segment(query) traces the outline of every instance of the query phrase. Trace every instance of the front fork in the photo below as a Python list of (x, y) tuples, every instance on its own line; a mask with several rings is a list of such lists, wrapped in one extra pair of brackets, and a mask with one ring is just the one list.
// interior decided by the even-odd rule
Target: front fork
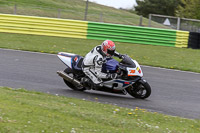
[(142, 84), (146, 83), (146, 80), (140, 77), (136, 78), (133, 82), (135, 82), (130, 86), (123, 90), (127, 91), (127, 89), (134, 91), (134, 89), (137, 84), (138, 83), (142, 83)]

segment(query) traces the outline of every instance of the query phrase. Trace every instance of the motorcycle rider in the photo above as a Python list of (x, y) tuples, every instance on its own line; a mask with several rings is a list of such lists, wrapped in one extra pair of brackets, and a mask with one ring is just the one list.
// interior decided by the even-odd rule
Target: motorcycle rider
[[(105, 40), (102, 44), (95, 47), (86, 55), (83, 61), (82, 69), (86, 76), (90, 78), (93, 83), (94, 84), (92, 84), (94, 88), (102, 87), (102, 83), (101, 85), (102, 81), (103, 83), (102, 79), (114, 79), (117, 77), (117, 73), (111, 73), (113, 74), (107, 73), (103, 73), (102, 70), (102, 66), (103, 64), (106, 60), (106, 58), (110, 58), (113, 56), (115, 56), (119, 58), (122, 58), (122, 55), (115, 51), (115, 44), (113, 41), (109, 40)], [(87, 83), (89, 82), (88, 79), (84, 79), (83, 78), (82, 83)]]

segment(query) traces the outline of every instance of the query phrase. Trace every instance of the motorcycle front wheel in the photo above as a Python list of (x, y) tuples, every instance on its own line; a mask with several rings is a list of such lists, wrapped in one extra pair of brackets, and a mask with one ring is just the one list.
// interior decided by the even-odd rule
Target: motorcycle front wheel
[(141, 80), (139, 81), (132, 85), (134, 86), (127, 88), (127, 92), (132, 96), (139, 99), (143, 99), (148, 98), (151, 94), (151, 88), (149, 84), (145, 81), (143, 80)]

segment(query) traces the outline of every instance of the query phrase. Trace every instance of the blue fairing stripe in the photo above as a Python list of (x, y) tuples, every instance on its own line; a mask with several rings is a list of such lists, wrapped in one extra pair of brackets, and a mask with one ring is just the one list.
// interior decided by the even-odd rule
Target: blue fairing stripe
[[(123, 83), (123, 87), (127, 86), (131, 84), (132, 84), (132, 82), (119, 80), (115, 80), (115, 82)], [(130, 84), (128, 84), (124, 83), (126, 82)]]
[(71, 57), (71, 66), (73, 69), (73, 61)]
[[(62, 54), (58, 54), (58, 55), (71, 58), (71, 66), (72, 68), (73, 66), (72, 63), (73, 65), (73, 61), (72, 58), (75, 56), (71, 56), (66, 54), (60, 53)], [(61, 61), (65, 64), (65, 61), (64, 63), (61, 59)], [(68, 64), (66, 64), (66, 65), (67, 65)]]
[(62, 53), (61, 54), (57, 54), (59, 55), (67, 57), (74, 57), (76, 55), (70, 55)]

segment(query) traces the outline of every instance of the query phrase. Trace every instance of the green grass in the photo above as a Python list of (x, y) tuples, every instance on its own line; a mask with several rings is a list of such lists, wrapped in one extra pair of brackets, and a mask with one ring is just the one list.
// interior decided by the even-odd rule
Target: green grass
[(137, 108), (132, 109), (124, 108), (116, 106), (103, 104), (99, 103), (98, 98), (94, 98), (97, 102), (92, 102), (84, 100), (79, 100), (77, 99), (51, 95), (37, 92), (31, 92), (24, 89), (13, 89), (4, 87), (0, 87), (0, 133), (27, 132), (45, 132), (49, 133), (62, 132), (66, 132), (68, 133), (74, 131), (77, 133), (81, 132), (86, 133), (102, 132), (111, 133), (128, 133), (132, 132), (143, 133), (165, 133), (169, 132), (173, 133), (182, 132), (186, 132), (195, 133), (200, 132), (200, 121), (170, 116), (157, 113), (149, 112), (143, 109)]
[[(13, 14), (14, 10), (14, 6), (16, 3), (17, 7), (17, 14), (24, 15), (40, 16), (47, 17), (58, 17), (58, 9), (60, 9), (60, 14), (61, 18), (84, 20), (85, 12), (86, 2), (82, 0), (27, 0), (16, 0), (13, 2), (9, 0), (0, 0), (0, 13), (6, 13)], [(122, 24), (135, 25), (139, 25), (140, 17), (140, 16), (125, 10), (121, 10), (101, 5), (93, 3), (90, 2), (89, 4), (87, 20), (91, 21), (95, 21), (99, 22), (100, 21), (112, 23)], [(162, 25), (154, 22), (152, 22), (152, 26), (154, 27), (163, 28), (169, 28), (167, 27)], [(144, 18), (143, 19), (143, 24), (144, 26), (148, 26), (148, 19)], [(101, 18), (101, 13), (103, 16), (102, 21)]]
[[(173, 69), (185, 70), (186, 71), (200, 72), (200, 50), (197, 50), (185, 48), (179, 48), (159, 46), (145, 45), (141, 45), (126, 43), (122, 43), (116, 42), (117, 51), (123, 54), (127, 54), (138, 61), (140, 64), (145, 65), (161, 67)], [(93, 47), (102, 43), (102, 41), (96, 40), (77, 39), (69, 38), (54, 37), (42, 36), (36, 36), (30, 35), (16, 34), (0, 33), (0, 37), (1, 39), (0, 44), (0, 48), (16, 49), (21, 50), (35, 51), (40, 52), (51, 53), (55, 54), (61, 51), (65, 52), (69, 52), (79, 54), (83, 56), (90, 51)]]

